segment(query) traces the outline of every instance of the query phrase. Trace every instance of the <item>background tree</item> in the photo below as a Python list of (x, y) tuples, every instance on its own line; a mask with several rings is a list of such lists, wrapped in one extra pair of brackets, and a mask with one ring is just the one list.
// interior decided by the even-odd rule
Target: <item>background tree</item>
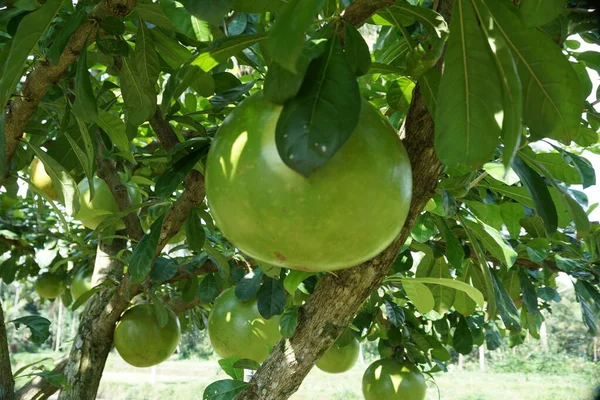
[[(170, 306), (184, 324), (204, 329), (212, 301), (225, 287), (244, 285), (244, 298), (257, 297), (258, 310), (265, 317), (279, 316), (283, 336), (248, 384), (234, 380), (218, 382), (210, 390), (222, 390), (239, 399), (284, 399), (294, 392), (315, 363), (347, 328), (358, 340), (380, 338), (383, 349), (431, 374), (444, 368), (450, 346), (463, 355), (484, 342), (492, 350), (506, 337), (516, 346), (529, 334), (538, 338), (544, 310), (556, 296), (556, 276), (563, 272), (573, 283), (585, 326), (595, 333), (594, 307), (600, 305), (599, 279), (600, 227), (587, 218), (594, 208), (580, 189), (596, 185), (594, 170), (582, 152), (599, 152), (600, 115), (587, 100), (593, 88), (586, 68), (599, 70), (598, 51), (580, 51), (570, 35), (579, 35), (586, 43), (599, 44), (598, 17), (586, 2), (521, 0), (518, 6), (505, 0), (375, 1), (160, 1), (111, 0), (70, 2), (51, 0), (2, 3), (0, 103), (2, 109), (0, 168), (1, 195), (0, 276), (4, 282), (29, 281), (49, 271), (67, 286), (80, 269), (93, 267), (92, 289), (73, 303), (68, 290), (61, 296), (65, 305), (83, 310), (70, 355), (15, 392), (7, 345), (4, 315), (0, 312), (0, 385), (3, 398), (45, 398), (61, 388), (60, 399), (95, 398), (116, 323), (132, 302), (151, 301), (160, 321)], [(313, 114), (333, 107), (338, 115), (316, 120), (323, 144), (340, 147), (354, 127), (340, 121), (354, 120), (362, 97), (381, 110), (402, 136), (413, 170), (412, 202), (402, 232), (380, 255), (352, 269), (311, 274), (277, 268), (248, 258), (226, 240), (215, 225), (204, 197), (204, 160), (218, 127), (243, 99), (259, 91), (291, 113), (295, 101), (311, 101)], [(289, 167), (307, 176), (336, 152), (318, 160), (303, 141), (283, 143), (299, 163)], [(29, 327), (34, 341), (48, 335), (48, 321), (33, 315), (8, 322)], [(187, 239), (174, 249), (166, 246), (183, 228)], [(297, 290), (311, 295), (303, 306), (290, 300)], [(314, 115), (294, 114), (294, 124), (304, 126)], [(39, 159), (52, 185), (37, 176)], [(421, 253), (422, 260), (413, 268), (413, 253)]]

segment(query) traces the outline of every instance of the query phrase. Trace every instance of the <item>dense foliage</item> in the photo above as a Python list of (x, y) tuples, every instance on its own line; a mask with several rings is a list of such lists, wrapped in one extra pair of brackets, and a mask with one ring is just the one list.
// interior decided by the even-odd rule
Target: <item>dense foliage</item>
[[(68, 289), (60, 295), (64, 304), (81, 311), (83, 325), (88, 314), (111, 301), (124, 309), (130, 301), (152, 303), (160, 326), (166, 325), (170, 307), (179, 317), (183, 330), (205, 330), (212, 303), (223, 290), (234, 285), (239, 300), (255, 299), (262, 318), (278, 318), (281, 336), (292, 338), (301, 319), (302, 305), (329, 273), (293, 271), (254, 260), (229, 243), (214, 222), (202, 188), (205, 160), (219, 126), (246, 97), (259, 93), (282, 110), (274, 133), (280, 158), (304, 180), (332, 159), (356, 128), (362, 100), (372, 103), (405, 138), (416, 133), (403, 129), (415, 98), (422, 95), (435, 124), (434, 149), (445, 167), (434, 196), (428, 202), (381, 285), (366, 300), (350, 325), (348, 341), (380, 340), (380, 352), (429, 374), (445, 369), (451, 349), (468, 355), (475, 344), (497, 349), (507, 337), (512, 347), (523, 343), (527, 335), (539, 338), (543, 315), (559, 298), (556, 280), (560, 275), (572, 283), (586, 329), (595, 335), (600, 304), (600, 224), (587, 218), (596, 207), (582, 190), (596, 186), (596, 176), (585, 152), (600, 154), (600, 114), (588, 69), (600, 72), (600, 21), (586, 1), (538, 0), (455, 0), (451, 16), (437, 13), (437, 0), (351, 1), (344, 0), (260, 1), (127, 0), (110, 1), (0, 1), (0, 105), (4, 110), (0, 123), (0, 252), (0, 279), (7, 284), (16, 281), (32, 284), (41, 274), (51, 274), (64, 285), (95, 267), (93, 288), (74, 301)], [(255, 361), (231, 361), (227, 370), (234, 379), (213, 384), (206, 391), (236, 394), (245, 388), (238, 368), (259, 368)], [(29, 326), (34, 341), (43, 341), (49, 334), (45, 318), (24, 315), (13, 323)], [(36, 186), (30, 164), (39, 158), (53, 187)], [(108, 254), (110, 271), (99, 271), (106, 245), (117, 250)], [(353, 234), (365, 241), (368, 233), (357, 229)], [(412, 164), (414, 177), (424, 166)], [(337, 243), (322, 243), (323, 249), (335, 247)], [(355, 198), (369, 197), (356, 189)], [(179, 233), (175, 244), (166, 244)]]

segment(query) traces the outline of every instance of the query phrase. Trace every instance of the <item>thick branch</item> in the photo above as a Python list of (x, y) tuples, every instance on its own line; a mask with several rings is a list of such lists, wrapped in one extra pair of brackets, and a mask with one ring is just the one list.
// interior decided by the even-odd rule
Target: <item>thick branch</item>
[[(78, 59), (87, 38), (89, 45), (95, 40), (99, 19), (107, 16), (124, 17), (132, 11), (138, 0), (103, 0), (90, 15), (90, 20), (79, 27), (75, 30), (60, 57), (57, 66), (45, 60), (38, 64), (27, 77), (20, 93), (9, 105), (5, 123), (5, 134), (6, 170), (8, 174), (10, 164), (28, 122), (46, 93), (49, 87), (57, 83), (65, 72)], [(6, 176), (0, 176), (0, 185), (2, 185)]]
[(184, 265), (180, 266), (177, 272), (173, 277), (166, 281), (166, 283), (173, 283), (184, 279), (188, 279), (194, 276), (205, 275), (211, 273), (218, 272), (218, 268), (212, 261), (208, 260), (204, 264), (203, 266), (197, 269), (192, 273), (188, 272)]
[(8, 341), (4, 317), (1, 299), (0, 302), (0, 400), (10, 400), (14, 399), (14, 380), (12, 374), (10, 359), (10, 352), (8, 346)]
[[(15, 392), (15, 399), (20, 400), (46, 400), (56, 392), (59, 388), (53, 385), (45, 379), (39, 376), (38, 376), (26, 384)], [(68, 361), (68, 357), (64, 357), (57, 363), (52, 371), (54, 373), (61, 374), (63, 373)]]
[(356, 0), (351, 5), (346, 8), (342, 17), (345, 21), (355, 26), (360, 26), (380, 9), (392, 6), (395, 2), (395, 0)]

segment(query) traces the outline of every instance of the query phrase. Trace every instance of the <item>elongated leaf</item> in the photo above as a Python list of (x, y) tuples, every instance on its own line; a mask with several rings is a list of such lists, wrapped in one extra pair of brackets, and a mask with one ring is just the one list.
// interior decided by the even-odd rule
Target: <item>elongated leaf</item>
[(268, 11), (275, 11), (279, 9), (285, 2), (284, 0), (234, 0), (233, 5), (233, 9), (240, 12), (245, 13), (262, 13)]
[(202, 400), (232, 400), (249, 384), (245, 382), (240, 380), (225, 379), (214, 382), (207, 386), (203, 393)]
[(229, 58), (236, 55), (237, 53), (250, 46), (260, 42), (267, 38), (267, 34), (254, 34), (252, 35), (241, 35), (233, 37), (229, 37), (217, 40), (212, 45), (207, 48), (194, 59), (191, 64), (200, 67), (203, 71), (208, 72), (221, 63), (225, 61)]
[(159, 27), (167, 30), (176, 31), (178, 27), (175, 27), (171, 21), (164, 13), (159, 3), (137, 3), (134, 11), (138, 16), (138, 17), (155, 25)]
[(259, 268), (257, 268), (247, 274), (237, 283), (235, 287), (235, 291), (236, 297), (242, 301), (246, 301), (251, 299), (257, 295), (263, 276), (262, 270)]
[(51, 178), (53, 186), (56, 191), (58, 198), (62, 200), (66, 208), (69, 215), (74, 216), (79, 211), (80, 203), (80, 196), (77, 184), (68, 172), (55, 160), (45, 152), (38, 147), (27, 141), (27, 145), (33, 150), (36, 155), (43, 163), (45, 171)]
[(157, 81), (160, 71), (160, 64), (157, 52), (154, 46), (154, 42), (145, 22), (140, 19), (138, 22), (138, 29), (135, 41), (135, 60), (136, 68), (142, 82), (146, 83), (150, 90), (154, 91), (154, 87)]
[(31, 333), (30, 340), (35, 343), (40, 344), (46, 341), (46, 340), (50, 335), (50, 324), (51, 324), (49, 320), (40, 316), (34, 315), (22, 317), (11, 321), (15, 326), (18, 330), (21, 325), (25, 325), (29, 329)]
[(230, 274), (230, 267), (227, 261), (224, 256), (209, 243), (210, 242), (205, 241), (204, 249), (210, 258), (218, 267), (220, 276), (225, 279), (229, 278)]
[(128, 271), (134, 283), (142, 283), (150, 271), (153, 263), (155, 253), (160, 237), (163, 220), (166, 214), (162, 214), (151, 226), (149, 232), (144, 234), (144, 235), (138, 244), (134, 249), (129, 264)]
[(594, 169), (591, 163), (587, 159), (565, 150), (557, 146), (553, 146), (560, 154), (564, 160), (566, 162), (577, 170), (580, 175), (583, 186), (584, 189), (596, 184), (596, 177)]
[(173, 277), (176, 273), (178, 268), (177, 264), (174, 260), (163, 257), (158, 257), (153, 265), (149, 275), (150, 279), (159, 283), (161, 283)]
[(537, 153), (535, 157), (536, 162), (542, 165), (554, 179), (570, 184), (581, 184), (582, 182), (581, 176), (576, 168), (568, 164), (559, 153)]
[(220, 359), (218, 362), (223, 371), (232, 378), (238, 380), (242, 380), (244, 375), (243, 369), (236, 367), (234, 367), (235, 363), (239, 360), (239, 356), (234, 355), (225, 359)]
[(281, 317), (280, 322), (280, 332), (282, 336), (287, 338), (292, 337), (297, 327), (298, 323), (298, 307), (293, 307), (285, 310)]
[(282, 314), (285, 307), (286, 299), (285, 291), (281, 280), (268, 277), (265, 277), (263, 284), (260, 289), (257, 296), (257, 304), (258, 310), (262, 317), (269, 319), (274, 316)]
[(303, 281), (316, 273), (295, 270), (291, 270), (289, 274), (285, 277), (283, 285), (285, 289), (289, 294), (293, 295), (296, 290), (302, 281)]
[(496, 65), (490, 54), (488, 44), (480, 30), (478, 22), (472, 7), (468, 0), (457, 0), (454, 4), (453, 15), (446, 52), (444, 73), (441, 79), (435, 116), (436, 128), (435, 147), (437, 155), (444, 164), (451, 166), (463, 164), (477, 168), (492, 157), (502, 130), (495, 116), (503, 110), (502, 97), (502, 87), (498, 74)]
[(519, 272), (519, 281), (522, 293), (523, 299), (523, 303), (525, 307), (529, 313), (534, 315), (539, 313), (538, 306), (538, 298), (537, 293), (533, 284), (525, 271), (522, 268)]
[[(297, 96), (285, 103), (277, 124), (276, 131), (276, 143), (278, 151), (284, 163), (299, 173), (307, 177), (317, 168), (327, 162), (346, 141), (356, 126), (360, 112), (361, 101), (356, 78), (346, 63), (339, 41), (334, 37), (329, 42), (324, 54), (312, 62), (307, 72), (307, 76)], [(344, 97), (338, 94), (344, 92)]]
[(109, 112), (99, 108), (95, 123), (108, 135), (108, 136), (113, 144), (120, 150), (124, 152), (131, 152), (130, 143), (127, 136), (125, 123), (117, 116)]
[(59, 61), (59, 58), (74, 31), (82, 24), (87, 21), (88, 17), (83, 7), (78, 7), (75, 13), (71, 14), (66, 20), (54, 38), (50, 47), (48, 50), (47, 56), (52, 64), (57, 65)]
[(233, 3), (233, 0), (179, 0), (191, 14), (202, 20), (208, 21), (215, 26), (219, 26), (223, 19), (229, 11)]
[(450, 286), (443, 284), (449, 281), (453, 281), (450, 274), (448, 265), (443, 257), (439, 257), (434, 262), (426, 278), (413, 278), (418, 280), (422, 283), (431, 283), (423, 281), (423, 279), (427, 280), (430, 279), (441, 284), (428, 285), (428, 286), (434, 297), (435, 303), (434, 310), (440, 314), (443, 314), (449, 311), (452, 306), (457, 291)]
[(453, 336), (453, 342), (452, 346), (458, 353), (466, 355), (470, 354), (473, 349), (474, 342), (473, 341), (473, 337), (466, 320), (464, 316), (460, 316), (456, 329)]
[(293, 73), (297, 73), (297, 63), (304, 46), (305, 34), (318, 12), (323, 6), (324, 0), (290, 0), (280, 11), (269, 35), (268, 44), (272, 59), (286, 69)]
[[(168, 322), (168, 316), (167, 311), (163, 302), (153, 293), (151, 293), (150, 296), (155, 314), (156, 320), (160, 328), (162, 328), (166, 326)], [(198, 277), (193, 277), (196, 278)]]
[(565, 0), (521, 0), (519, 4), (518, 14), (525, 25), (530, 26), (542, 26), (549, 23), (558, 17), (565, 7)]
[(532, 134), (538, 137), (549, 137), (568, 144), (571, 140), (577, 136), (583, 105), (583, 99), (582, 90), (576, 73), (566, 57), (562, 54), (561, 49), (547, 36), (535, 28), (525, 26), (516, 13), (516, 8), (506, 2), (499, 0), (485, 1), (492, 12), (495, 23), (510, 47), (517, 61), (517, 65), (524, 93), (524, 121), (530, 127)]
[[(474, 300), (463, 291), (457, 291), (454, 302), (453, 307), (460, 313), (465, 316), (471, 315), (475, 312), (477, 304)], [(468, 285), (468, 283), (470, 280), (470, 271), (471, 265), (467, 264), (464, 270), (464, 274), (460, 281)]]
[(45, 4), (34, 11), (26, 15), (21, 21), (18, 29), (10, 43), (10, 48), (1, 69), (0, 80), (0, 110), (3, 110), (21, 78), (22, 74), (27, 58), (34, 48), (48, 27), (64, 1), (60, 0), (48, 0)]
[(465, 256), (464, 250), (461, 245), (459, 241), (449, 228), (445, 220), (439, 216), (435, 218), (436, 224), (446, 243), (446, 248), (445, 255), (449, 262), (453, 267), (458, 269), (462, 267), (462, 262)]
[(536, 211), (543, 221), (547, 233), (550, 237), (556, 231), (558, 223), (558, 218), (556, 208), (549, 192), (548, 188), (542, 178), (534, 171), (518, 156), (513, 160), (513, 168), (521, 180), (534, 202)]
[(512, 331), (517, 331), (521, 330), (521, 322), (519, 313), (511, 297), (501, 282), (493, 272), (492, 276), (498, 309), (501, 318), (507, 328)]
[(520, 143), (523, 128), (522, 115), (523, 111), (522, 87), (514, 57), (507, 43), (497, 25), (494, 24), (493, 17), (483, 0), (472, 0), (473, 7), (478, 17), (482, 31), (485, 35), (490, 47), (490, 52), (496, 65), (502, 87), (503, 103), (503, 119), (501, 135), (504, 141), (503, 162), (505, 166), (509, 166), (512, 162)]
[[(411, 281), (417, 282), (437, 285), (444, 286), (461, 291), (468, 295), (472, 299), (481, 307), (483, 307), (484, 301), (483, 295), (479, 290), (468, 284), (464, 282), (449, 278), (412, 278)], [(404, 285), (405, 280), (403, 280)]]
[(193, 168), (204, 155), (206, 155), (206, 148), (202, 148), (183, 157), (174, 164), (156, 179), (156, 187), (155, 191), (157, 196), (162, 199), (171, 196), (173, 192), (183, 181), (185, 177)]
[(441, 75), (439, 71), (435, 69), (431, 69), (428, 71), (419, 78), (419, 83), (428, 109), (431, 115), (435, 115), (437, 104), (437, 99), (441, 77)]
[(574, 286), (577, 299), (580, 304), (582, 315), (583, 320), (588, 329), (591, 334), (595, 336), (597, 333), (597, 322), (593, 312), (590, 305), (583, 295), (582, 285), (576, 283)]
[(509, 268), (513, 265), (517, 258), (517, 253), (512, 247), (500, 234), (497, 230), (479, 220), (471, 219), (465, 219), (466, 227), (471, 230), (482, 243), (485, 249), (493, 256)]
[[(180, 3), (173, 0), (160, 0), (160, 7), (166, 16), (177, 28), (177, 30), (185, 35), (198, 41), (205, 42), (212, 41), (213, 36), (212, 35), (209, 23), (190, 14)], [(230, 30), (228, 34), (233, 35)]]
[(127, 119), (127, 123), (136, 126), (141, 124), (151, 118), (155, 111), (156, 107), (156, 95), (154, 92), (154, 87), (149, 86), (147, 82), (143, 82), (134, 60), (123, 58), (120, 78), (121, 84), (121, 88), (124, 101), (125, 114)]
[(170, 68), (177, 69), (192, 58), (192, 54), (186, 47), (182, 45), (176, 40), (166, 35), (159, 30), (153, 29), (151, 33), (156, 49), (158, 53)]
[(404, 311), (400, 306), (390, 299), (386, 298), (385, 297), (384, 301), (386, 313), (388, 318), (393, 325), (397, 327), (401, 327), (405, 321), (405, 315)]
[[(92, 139), (85, 124), (76, 117), (77, 123), (78, 127), (79, 125), (82, 140), (85, 148), (85, 150), (81, 148), (75, 139), (71, 136), (67, 130), (62, 133), (67, 139), (81, 166), (89, 182), (93, 179), (95, 167), (95, 153)], [(90, 189), (90, 198), (93, 198), (94, 191), (92, 186)]]
[(97, 116), (98, 110), (90, 78), (90, 74), (87, 67), (87, 39), (77, 62), (75, 82), (75, 102), (73, 103), (72, 110), (78, 119), (88, 123), (95, 122)]
[(520, 220), (525, 217), (525, 210), (522, 204), (516, 203), (504, 203), (500, 205), (500, 210), (503, 221), (510, 234), (511, 239), (517, 239), (520, 234), (521, 225), (520, 224)]
[(421, 314), (425, 314), (429, 312), (434, 309), (435, 302), (434, 298), (429, 288), (421, 282), (417, 282), (412, 279), (407, 279), (402, 281), (402, 284), (407, 296)]
[(371, 57), (368, 45), (358, 30), (348, 23), (345, 23), (345, 45), (344, 52), (347, 62), (357, 77), (367, 74), (371, 64)]
[(200, 219), (195, 209), (191, 209), (189, 214), (186, 220), (185, 225), (185, 231), (188, 247), (193, 251), (197, 253), (202, 253), (205, 242), (206, 235)]
[(218, 294), (219, 287), (214, 274), (207, 274), (202, 280), (199, 284), (198, 289), (198, 297), (204, 302), (208, 303), (214, 301)]

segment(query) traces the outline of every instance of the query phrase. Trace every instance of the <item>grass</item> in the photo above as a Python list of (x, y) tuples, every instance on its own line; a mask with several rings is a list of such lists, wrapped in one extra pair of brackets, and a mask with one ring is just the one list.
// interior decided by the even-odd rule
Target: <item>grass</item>
[[(559, 376), (543, 374), (503, 373), (472, 371), (452, 371), (447, 373), (440, 373), (435, 376), (435, 384), (430, 382), (427, 399), (432, 400), (438, 399), (438, 386), (441, 400), (498, 400), (515, 399), (538, 400), (554, 399), (569, 400), (590, 400), (593, 387), (600, 384), (600, 379), (596, 382), (590, 379), (590, 375), (567, 374)], [(169, 361), (157, 366), (154, 375), (151, 368), (141, 369), (132, 367), (123, 362), (117, 354), (110, 354), (100, 388), (98, 399), (124, 400), (157, 400), (167, 399), (188, 400), (201, 398), (205, 387), (216, 380), (227, 378), (215, 360), (201, 361)], [(346, 374), (334, 375), (326, 374), (315, 368), (304, 381), (298, 392), (291, 397), (294, 400), (362, 400), (361, 387), (362, 374), (367, 365), (358, 365)], [(18, 364), (23, 365), (49, 355), (45, 354), (23, 355), (17, 357)]]

